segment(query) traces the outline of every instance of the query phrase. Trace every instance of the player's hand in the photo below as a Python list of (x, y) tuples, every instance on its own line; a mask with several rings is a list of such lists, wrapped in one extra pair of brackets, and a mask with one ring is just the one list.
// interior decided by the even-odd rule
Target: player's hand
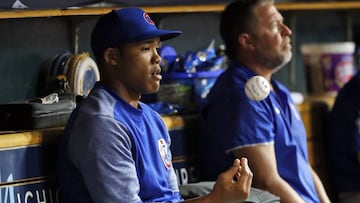
[(226, 171), (220, 174), (214, 186), (213, 190), (210, 195), (218, 202), (227, 203), (232, 203), (242, 201), (248, 198), (250, 193), (251, 186), (253, 174), (248, 165), (248, 160), (245, 158), (241, 158), (241, 160), (235, 159), (233, 166)]

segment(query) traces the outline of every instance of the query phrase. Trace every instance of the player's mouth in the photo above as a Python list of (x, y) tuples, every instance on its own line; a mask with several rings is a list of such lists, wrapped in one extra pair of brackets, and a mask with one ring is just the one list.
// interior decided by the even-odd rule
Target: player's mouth
[(151, 73), (151, 74), (155, 79), (160, 81), (162, 79), (162, 75), (161, 75), (159, 70), (157, 70)]
[(291, 42), (289, 38), (287, 38), (286, 40), (285, 38), (284, 48), (287, 50), (291, 50), (292, 47)]
[(291, 49), (292, 47), (293, 46), (289, 43), (288, 42), (285, 46), (286, 49)]

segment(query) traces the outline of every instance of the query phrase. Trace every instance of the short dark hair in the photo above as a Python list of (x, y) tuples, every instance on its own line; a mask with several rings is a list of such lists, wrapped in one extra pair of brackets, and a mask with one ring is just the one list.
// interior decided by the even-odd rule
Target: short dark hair
[(234, 59), (236, 55), (236, 49), (238, 46), (238, 36), (242, 33), (249, 33), (254, 25), (255, 21), (254, 15), (253, 11), (256, 6), (264, 2), (274, 3), (274, 0), (236, 0), (226, 6), (225, 10), (221, 13), (220, 28), (220, 33), (226, 48), (225, 51), (226, 55), (231, 59)]

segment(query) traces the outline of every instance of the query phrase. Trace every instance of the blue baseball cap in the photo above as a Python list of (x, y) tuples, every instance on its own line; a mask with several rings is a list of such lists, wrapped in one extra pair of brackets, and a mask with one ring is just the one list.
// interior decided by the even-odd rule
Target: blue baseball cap
[(100, 17), (93, 30), (91, 36), (91, 46), (93, 53), (97, 56), (101, 55), (106, 49), (110, 47), (114, 47), (118, 45), (126, 43), (137, 42), (149, 39), (159, 37), (161, 41), (167, 40), (175, 37), (181, 34), (181, 31), (171, 30), (161, 30), (157, 28), (155, 24), (147, 13), (143, 10), (139, 8), (133, 7), (129, 7), (127, 8), (123, 8), (118, 10), (114, 10)]

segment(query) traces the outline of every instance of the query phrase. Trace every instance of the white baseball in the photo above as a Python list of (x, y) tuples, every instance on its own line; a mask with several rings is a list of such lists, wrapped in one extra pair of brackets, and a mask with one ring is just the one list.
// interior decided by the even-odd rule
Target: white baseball
[(269, 95), (270, 91), (270, 85), (269, 83), (264, 77), (260, 76), (257, 75), (250, 78), (245, 84), (245, 92), (248, 97), (249, 98), (255, 101), (260, 101), (264, 99)]

